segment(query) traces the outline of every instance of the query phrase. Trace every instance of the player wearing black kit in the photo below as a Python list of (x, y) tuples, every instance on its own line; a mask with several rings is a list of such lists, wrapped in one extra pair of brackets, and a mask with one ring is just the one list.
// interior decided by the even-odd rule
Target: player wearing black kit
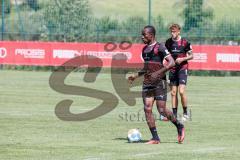
[(172, 24), (169, 29), (171, 34), (171, 38), (168, 39), (165, 44), (166, 47), (170, 52), (174, 60), (176, 65), (172, 67), (169, 73), (169, 77), (171, 88), (172, 106), (174, 115), (177, 117), (178, 99), (178, 92), (180, 96), (183, 109), (183, 117), (188, 119), (189, 117), (187, 111), (187, 98), (185, 90), (185, 87), (187, 83), (188, 64), (188, 60), (189, 60), (193, 59), (192, 48), (192, 47), (188, 40), (185, 39), (180, 36), (180, 32), (181, 28), (178, 24)]
[[(144, 79), (142, 89), (142, 94), (144, 106), (144, 110), (148, 126), (150, 130), (152, 135), (152, 139), (146, 143), (149, 144), (156, 144), (160, 143), (160, 139), (158, 135), (156, 127), (154, 118), (152, 112), (154, 101), (156, 101), (157, 108), (159, 113), (165, 116), (177, 127), (178, 135), (178, 142), (181, 143), (183, 142), (185, 134), (184, 125), (179, 122), (170, 110), (166, 108), (167, 92), (167, 88), (166, 77), (165, 73), (169, 70), (169, 68), (173, 67), (175, 63), (164, 44), (158, 43), (155, 39), (155, 28), (152, 26), (145, 26), (142, 32), (142, 39), (146, 46), (142, 50), (142, 57), (144, 60), (144, 67), (138, 74), (128, 77), (128, 81), (129, 80), (131, 84), (138, 76), (144, 75)], [(163, 66), (163, 62), (164, 58), (167, 62), (168, 61), (167, 65)]]

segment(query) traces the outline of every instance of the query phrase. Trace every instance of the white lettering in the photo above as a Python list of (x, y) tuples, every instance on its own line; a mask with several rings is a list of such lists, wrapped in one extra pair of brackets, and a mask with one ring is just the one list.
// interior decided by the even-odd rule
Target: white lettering
[(193, 62), (202, 62), (206, 63), (208, 59), (207, 53), (193, 53), (193, 60), (190, 61)]
[(218, 62), (227, 63), (239, 63), (240, 61), (240, 54), (234, 53), (217, 53), (216, 57), (216, 61)]
[(31, 58), (44, 59), (45, 55), (45, 50), (39, 49), (16, 49), (15, 51), (15, 55), (19, 55), (24, 57), (25, 58)]
[(81, 52), (79, 52), (76, 50), (53, 50), (53, 58), (68, 59), (74, 58), (74, 57), (82, 55), (81, 54)]
[(96, 57), (106, 59), (111, 59), (114, 57), (112, 56), (118, 55), (118, 56), (114, 58), (119, 59), (125, 59), (124, 56), (126, 56), (128, 60), (132, 58), (132, 54), (129, 52), (123, 52), (119, 51), (113, 52), (97, 51), (91, 51), (79, 50), (81, 51), (73, 50), (53, 50), (53, 58), (68, 59), (75, 58), (73, 57), (84, 55)]
[(0, 58), (5, 58), (7, 56), (7, 52), (6, 48), (0, 48)]

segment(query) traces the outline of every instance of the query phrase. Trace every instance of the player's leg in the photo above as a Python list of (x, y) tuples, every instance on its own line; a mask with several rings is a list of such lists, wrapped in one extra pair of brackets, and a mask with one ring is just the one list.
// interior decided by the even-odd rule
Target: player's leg
[(171, 86), (171, 101), (173, 113), (176, 118), (177, 116), (178, 102), (178, 86), (173, 84)]
[(154, 100), (154, 98), (152, 97), (147, 97), (143, 99), (144, 103), (144, 110), (147, 123), (149, 127), (150, 128), (155, 127), (155, 121), (152, 111)]
[(157, 106), (158, 112), (166, 117), (171, 121), (177, 122), (176, 121), (177, 119), (176, 118), (173, 114), (169, 109), (167, 109), (166, 105), (166, 101), (160, 100), (156, 100), (156, 104)]
[(148, 142), (146, 143), (149, 144), (158, 144), (160, 141), (160, 139), (158, 135), (155, 123), (155, 121), (152, 111), (154, 101), (154, 97), (152, 95), (151, 91), (147, 91), (145, 90), (147, 89), (143, 90), (142, 97), (143, 95), (144, 110), (147, 123), (150, 131), (152, 135), (152, 139)]
[(159, 113), (163, 115), (169, 119), (177, 128), (178, 134), (178, 141), (181, 142), (184, 140), (185, 133), (184, 132), (184, 125), (180, 123), (171, 111), (166, 107), (167, 95), (167, 84), (165, 80), (162, 80), (159, 84), (155, 91), (155, 96), (157, 108)]
[(187, 81), (187, 70), (185, 69), (181, 70), (179, 72), (179, 94), (181, 98), (181, 102), (183, 109), (183, 116), (186, 118), (188, 118), (187, 107), (188, 106), (187, 103), (186, 87)]
[(170, 86), (171, 92), (171, 101), (173, 113), (175, 116), (176, 117), (177, 117), (178, 101), (178, 84), (179, 86), (178, 71), (176, 70), (171, 70), (169, 73)]
[(183, 109), (183, 114), (186, 115), (187, 115), (187, 97), (185, 89), (185, 86), (187, 85), (181, 84), (179, 86), (179, 93), (181, 98), (181, 102)]
[(161, 113), (159, 114), (163, 114), (166, 117), (176, 126), (178, 134), (178, 142), (181, 143), (182, 143), (185, 137), (185, 132), (184, 125), (179, 121), (177, 119), (174, 115), (166, 106), (166, 101), (158, 100), (156, 100), (157, 107), (159, 112)]

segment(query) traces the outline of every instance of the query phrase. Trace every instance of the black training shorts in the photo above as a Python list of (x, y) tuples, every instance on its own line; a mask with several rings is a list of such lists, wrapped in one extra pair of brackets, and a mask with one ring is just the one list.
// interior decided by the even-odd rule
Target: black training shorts
[(187, 83), (187, 69), (181, 69), (179, 70), (171, 70), (169, 71), (169, 75), (170, 85), (175, 86), (179, 86), (181, 84), (186, 85)]
[(159, 82), (155, 85), (147, 85), (143, 84), (142, 89), (142, 95), (143, 99), (150, 97), (154, 97), (155, 100), (167, 101), (167, 84), (166, 80), (159, 80)]

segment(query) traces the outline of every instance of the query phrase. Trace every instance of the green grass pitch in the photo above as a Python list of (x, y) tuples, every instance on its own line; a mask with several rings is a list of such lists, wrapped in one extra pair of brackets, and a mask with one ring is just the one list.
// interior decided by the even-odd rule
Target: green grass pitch
[[(109, 160), (174, 160), (239, 160), (240, 154), (240, 127), (239, 123), (240, 117), (240, 89), (239, 77), (189, 77), (187, 92), (192, 113), (192, 121), (186, 122), (186, 138), (184, 144), (177, 144), (176, 141), (177, 132), (173, 125), (168, 122), (163, 122), (157, 121), (157, 128), (161, 137), (162, 143), (158, 145), (148, 145), (141, 143), (128, 144), (126, 139), (127, 131), (132, 128), (139, 128), (143, 136), (143, 140), (148, 140), (150, 136), (146, 123), (143, 119), (142, 101), (141, 98), (137, 99), (137, 104), (131, 107), (120, 100), (116, 109), (109, 113), (101, 117), (89, 121), (77, 122), (67, 122), (58, 119), (54, 113), (55, 105), (60, 101), (64, 99), (73, 99), (74, 101), (71, 111), (75, 113), (84, 112), (97, 106), (102, 101), (86, 97), (66, 95), (56, 92), (49, 87), (48, 81), (51, 73), (46, 72), (5, 71), (1, 71), (0, 86), (0, 159), (5, 160)], [(116, 95), (110, 79), (110, 74), (100, 73), (95, 83), (87, 83), (83, 82), (83, 73), (73, 73), (66, 79), (66, 83), (78, 86), (84, 86), (110, 92)], [(135, 115), (139, 112), (139, 120), (136, 118), (129, 119), (131, 115)], [(139, 86), (136, 90), (140, 90)]]

